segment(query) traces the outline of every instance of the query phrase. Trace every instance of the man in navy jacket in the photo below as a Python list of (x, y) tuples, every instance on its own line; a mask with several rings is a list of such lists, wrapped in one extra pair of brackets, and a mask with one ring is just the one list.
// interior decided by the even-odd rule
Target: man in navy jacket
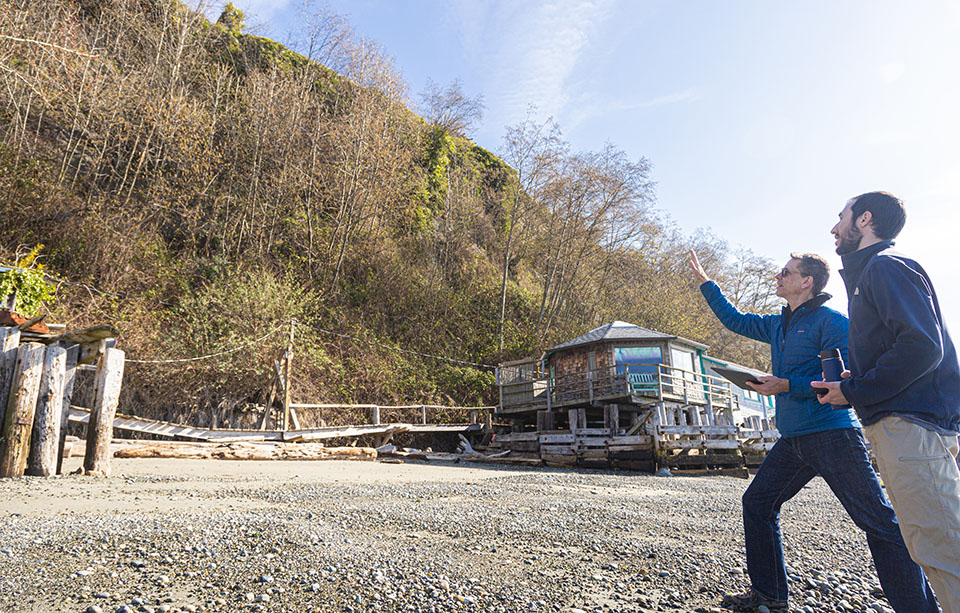
[(777, 276), (777, 294), (788, 302), (779, 315), (760, 315), (740, 312), (725, 298), (717, 284), (709, 279), (692, 249), (689, 262), (704, 297), (722, 324), (735, 333), (770, 344), (773, 376), (760, 377), (761, 384), (750, 384), (758, 393), (777, 396), (776, 424), (782, 436), (772, 448), (742, 498), (747, 565), (752, 587), (743, 594), (726, 594), (722, 603), (740, 611), (755, 611), (762, 605), (771, 611), (786, 610), (789, 593), (779, 523), (780, 507), (816, 476), (821, 475), (856, 524), (865, 531), (881, 585), (891, 605), (898, 613), (939, 611), (933, 593), (922, 572), (911, 559), (903, 541), (894, 511), (887, 501), (867, 455), (863, 436), (853, 410), (820, 405), (810, 385), (821, 378), (820, 351), (839, 348), (845, 356), (849, 323), (844, 315), (822, 305), (830, 296), (822, 292), (829, 277), (829, 266), (821, 257), (811, 254), (793, 255)]
[(905, 224), (906, 216), (902, 201), (887, 192), (871, 192), (848, 200), (833, 231), (844, 268), (841, 273), (847, 289), (850, 319), (850, 371), (841, 383), (814, 383), (829, 390), (820, 403), (852, 403), (863, 423), (911, 555), (925, 571), (945, 612), (960, 613), (960, 473), (956, 461), (960, 423), (960, 370), (956, 350), (945, 327), (937, 296), (929, 277), (917, 262), (893, 250), (893, 241)]

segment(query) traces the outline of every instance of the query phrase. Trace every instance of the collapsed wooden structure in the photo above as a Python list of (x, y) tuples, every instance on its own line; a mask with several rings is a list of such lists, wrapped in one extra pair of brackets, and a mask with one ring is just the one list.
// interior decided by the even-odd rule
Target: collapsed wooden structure
[(747, 463), (759, 463), (778, 436), (767, 417), (756, 419), (756, 415), (741, 416), (743, 392), (724, 379), (705, 373), (702, 360), (707, 345), (622, 322), (613, 322), (546, 351), (541, 357), (501, 364), (497, 374), (500, 398), (496, 420), (510, 425), (509, 431), (496, 434), (488, 446), (491, 451), (510, 450), (513, 457), (538, 458), (549, 465), (628, 468), (654, 472), (663, 467), (674, 469), (731, 470), (744, 474)]
[(112, 346), (118, 332), (108, 324), (63, 334), (30, 332), (30, 328), (37, 320), (31, 320), (20, 325), (0, 328), (0, 423), (3, 429), (0, 444), (0, 477), (19, 477), (26, 473), (39, 476), (51, 476), (61, 471), (67, 420), (78, 367), (96, 362), (94, 398), (84, 460), (84, 471), (93, 474), (108, 474), (113, 421), (119, 399), (124, 363), (124, 352)]
[[(292, 404), (288, 385), (292, 347), (276, 363), (277, 376), (271, 384), (271, 393), (258, 429), (202, 428), (117, 413), (125, 358), (124, 352), (114, 347), (118, 332), (108, 324), (70, 333), (29, 331), (36, 320), (13, 326), (0, 326), (0, 455), (0, 477), (49, 476), (62, 472), (67, 426), (70, 422), (87, 425), (82, 473), (107, 476), (120, 439), (113, 439), (114, 429), (172, 442), (152, 444), (142, 440), (120, 452), (121, 457), (167, 457), (229, 459), (376, 459), (376, 449), (368, 447), (324, 447), (324, 441), (369, 437), (383, 446), (399, 433), (467, 434), (480, 432), (490, 421), (491, 407), (447, 407), (432, 405), (410, 405), (404, 406)], [(366, 424), (301, 429), (294, 409), (341, 408), (366, 410), (370, 421)], [(95, 368), (96, 372), (91, 409), (71, 404), (78, 370)], [(382, 423), (381, 411), (414, 410), (422, 423)], [(430, 423), (428, 413), (440, 418), (446, 409), (455, 409), (467, 416), (469, 423)], [(280, 429), (268, 429), (277, 387), (281, 397)], [(194, 443), (172, 443), (186, 440)]]

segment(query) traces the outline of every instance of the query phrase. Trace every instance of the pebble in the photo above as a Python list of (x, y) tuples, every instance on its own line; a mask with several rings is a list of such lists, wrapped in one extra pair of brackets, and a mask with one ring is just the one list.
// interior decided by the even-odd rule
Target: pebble
[[(145, 501), (154, 496), (205, 503), (168, 510), (0, 518), (7, 567), (0, 595), (0, 610), (46, 609), (103, 612), (92, 600), (109, 603), (111, 612), (148, 612), (307, 610), (370, 611), (533, 613), (595, 613), (673, 611), (718, 613), (721, 594), (745, 588), (740, 499), (748, 482), (724, 477), (659, 479), (651, 475), (583, 470), (521, 469), (484, 464), (483, 475), (472, 481), (351, 482), (348, 477), (333, 481), (301, 476), (295, 483), (215, 476), (132, 476), (118, 482)], [(865, 542), (821, 480), (815, 480), (782, 510), (790, 585), (800, 612), (843, 611), (889, 613), (885, 598), (873, 595), (878, 586)], [(24, 481), (0, 481), (0, 499), (25, 490)]]

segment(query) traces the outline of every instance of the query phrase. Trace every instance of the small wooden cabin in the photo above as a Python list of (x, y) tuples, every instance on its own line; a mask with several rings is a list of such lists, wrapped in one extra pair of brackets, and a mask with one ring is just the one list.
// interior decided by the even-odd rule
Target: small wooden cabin
[[(510, 432), (496, 435), (494, 448), (509, 449), (522, 457), (536, 456), (551, 464), (609, 464), (630, 468), (653, 469), (660, 466), (744, 467), (744, 458), (738, 438), (741, 415), (749, 417), (764, 404), (754, 392), (741, 390), (718, 376), (710, 369), (721, 362), (705, 356), (708, 345), (616, 320), (546, 350), (540, 357), (501, 364), (498, 373), (500, 400), (497, 415), (499, 423), (510, 423)], [(763, 424), (750, 425), (762, 430)], [(762, 448), (765, 440), (758, 434)]]

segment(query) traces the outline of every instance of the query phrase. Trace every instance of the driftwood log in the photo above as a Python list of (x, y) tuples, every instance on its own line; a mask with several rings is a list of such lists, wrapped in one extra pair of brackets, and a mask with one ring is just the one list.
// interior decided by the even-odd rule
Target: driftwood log
[(115, 458), (155, 458), (188, 459), (253, 460), (352, 460), (371, 461), (377, 459), (377, 451), (369, 447), (327, 447), (319, 443), (244, 443), (240, 442), (226, 443), (207, 443), (150, 441), (122, 442), (114, 441), (113, 454)]

